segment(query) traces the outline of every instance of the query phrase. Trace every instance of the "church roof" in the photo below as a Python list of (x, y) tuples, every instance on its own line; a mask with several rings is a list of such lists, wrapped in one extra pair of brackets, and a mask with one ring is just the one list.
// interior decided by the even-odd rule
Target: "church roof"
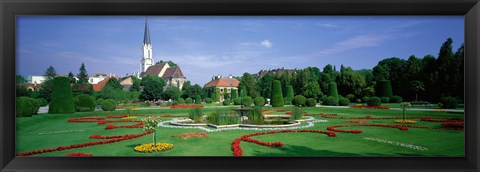
[(96, 84), (92, 84), (94, 92), (95, 91), (101, 91), (107, 82), (112, 78), (114, 77), (108, 77), (104, 79), (103, 80)]
[(166, 63), (159, 63), (161, 64), (156, 64), (147, 68), (147, 70), (141, 75), (143, 76), (147, 75), (152, 76), (158, 76), (164, 67), (165, 67)]
[(239, 83), (239, 81), (237, 79), (233, 78), (218, 78), (220, 79), (213, 80), (206, 84), (205, 87), (234, 87), (238, 87)]
[(163, 76), (161, 77), (164, 78), (185, 78), (185, 77), (182, 72), (180, 68), (181, 67), (175, 66), (173, 67), (167, 68)]
[(143, 43), (146, 44), (151, 44), (149, 31), (148, 22), (148, 18), (146, 18), (145, 24), (144, 39)]

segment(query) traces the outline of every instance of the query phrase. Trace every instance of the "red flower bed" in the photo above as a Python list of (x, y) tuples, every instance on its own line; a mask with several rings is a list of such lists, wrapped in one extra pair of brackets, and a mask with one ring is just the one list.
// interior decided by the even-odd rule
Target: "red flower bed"
[(200, 104), (177, 104), (179, 105), (173, 105), (169, 107), (171, 108), (203, 108), (204, 106)]
[(324, 118), (337, 119), (348, 119), (345, 117), (341, 117), (336, 114), (322, 114), (324, 113), (320, 114), (320, 116)]
[(276, 110), (276, 112), (286, 112), (286, 110)]
[(279, 142), (264, 142), (254, 139), (250, 138), (254, 136), (255, 136), (271, 134), (288, 133), (293, 132), (308, 132), (325, 134), (329, 136), (330, 137), (336, 137), (336, 134), (332, 132), (327, 132), (319, 130), (279, 130), (281, 131), (276, 131), (262, 132), (244, 135), (239, 138), (235, 139), (232, 143), (232, 148), (234, 157), (235, 156), (241, 156), (243, 155), (242, 150), (240, 146), (241, 141), (244, 141), (257, 144), (259, 145), (271, 147), (283, 147), (284, 145), (283, 143)]
[(81, 157), (94, 156), (91, 154), (87, 154), (79, 152), (75, 153), (71, 153), (66, 156), (75, 157)]
[[(145, 133), (138, 134), (126, 135), (121, 137), (104, 140), (103, 141), (89, 142), (78, 144), (73, 144), (66, 146), (59, 146), (55, 148), (49, 148), (40, 150), (36, 150), (28, 152), (17, 153), (16, 156), (29, 156), (44, 153), (57, 151), (61, 151), (71, 149), (79, 148), (97, 145), (114, 143), (117, 142), (121, 141), (128, 140), (144, 136), (148, 134), (150, 134), (153, 132), (143, 132)], [(113, 136), (108, 136), (111, 137), (115, 137)]]
[(464, 122), (444, 122), (441, 124), (443, 127), (456, 129), (460, 130), (464, 130)]
[[(129, 116), (125, 114), (123, 115), (112, 115), (105, 117), (108, 118), (122, 118), (127, 117)], [(132, 116), (146, 116), (143, 114), (131, 114), (133, 115), (129, 115)]]
[(397, 128), (404, 131), (408, 131), (408, 127), (406, 126), (399, 125), (381, 124), (357, 124), (355, 125), (345, 125), (331, 126), (327, 127), (327, 130), (335, 132), (351, 133), (358, 134), (362, 133), (364, 131), (358, 130), (339, 130), (335, 128), (346, 127), (363, 126), (383, 127), (393, 128)]
[(360, 105), (357, 105), (353, 106), (349, 106), (350, 108), (354, 108), (369, 109), (390, 109), (390, 107), (386, 106), (366, 106)]
[(436, 122), (463, 122), (463, 120), (458, 118), (433, 118), (433, 119), (429, 117), (423, 117), (422, 116), (421, 121)]

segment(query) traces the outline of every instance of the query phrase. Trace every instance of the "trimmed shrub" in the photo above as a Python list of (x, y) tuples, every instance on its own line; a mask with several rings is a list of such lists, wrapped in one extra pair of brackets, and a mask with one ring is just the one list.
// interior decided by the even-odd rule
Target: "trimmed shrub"
[(37, 100), (34, 99), (29, 97), (17, 97), (16, 100), (16, 116), (19, 117), (30, 117), (35, 114), (37, 114), (40, 106), (38, 104)]
[(370, 97), (367, 102), (367, 105), (370, 106), (380, 106), (381, 104), (381, 99), (379, 97), (373, 96), (374, 97)]
[(308, 98), (306, 101), (306, 106), (311, 107), (315, 107), (317, 102), (314, 98)]
[(202, 102), (201, 96), (200, 95), (196, 95), (198, 96), (195, 96), (195, 104), (201, 104)]
[(234, 105), (241, 105), (242, 99), (241, 97), (236, 97), (236, 99), (235, 97), (233, 101)]
[(286, 93), (286, 101), (291, 102), (293, 101), (294, 97), (293, 87), (291, 86), (287, 86), (286, 89), (287, 90)]
[(442, 105), (441, 107), (445, 109), (453, 109), (458, 108), (458, 99), (453, 97), (445, 97), (441, 98), (440, 102)]
[(192, 104), (193, 103), (193, 99), (189, 97), (185, 99), (185, 103), (188, 104)]
[(189, 118), (196, 122), (203, 122), (203, 118), (202, 109), (200, 108), (192, 108), (189, 113)]
[(48, 101), (44, 98), (37, 98), (36, 100), (39, 106), (42, 107), (48, 105)]
[(339, 99), (339, 105), (342, 106), (349, 106), (350, 102), (351, 101), (347, 98), (342, 97), (342, 98)]
[(240, 86), (239, 89), (240, 90), (239, 93), (240, 96), (238, 97), (242, 97), (242, 98), (247, 96), (246, 87), (244, 86)]
[(233, 89), (231, 91), (231, 100), (232, 100), (238, 97), (238, 93), (236, 92), (239, 90)]
[[(292, 103), (292, 101), (291, 101), (286, 98), (282, 99), (284, 100), (284, 105), (291, 105)], [(292, 98), (292, 100), (293, 100), (293, 99)]]
[(224, 100), (223, 103), (224, 106), (227, 106), (231, 104), (231, 101), (229, 100)]
[(327, 101), (327, 97), (329, 97), (325, 95), (323, 96), (319, 99), (319, 100), (321, 104), (323, 104)]
[(177, 98), (176, 101), (178, 104), (184, 104), (185, 103), (185, 99), (181, 98)]
[(292, 103), (294, 104), (292, 105), (299, 106), (305, 106), (305, 101), (306, 103), (307, 98), (305, 98), (305, 97), (301, 95), (296, 95), (298, 96), (295, 96)]
[(106, 100), (102, 98), (99, 98), (96, 100), (96, 104), (99, 105), (104, 104), (102, 103)]
[(247, 96), (243, 98), (242, 103), (244, 106), (248, 107), (252, 105), (253, 103), (253, 99), (249, 96)]
[(390, 102), (393, 103), (402, 103), (403, 102), (403, 98), (399, 96), (395, 95), (396, 96), (392, 96), (390, 99)]
[(389, 97), (382, 97), (381, 100), (382, 103), (389, 103), (390, 99)]
[(254, 105), (260, 107), (264, 106), (265, 104), (265, 99), (263, 97), (259, 96), (258, 98), (257, 96), (254, 100)]
[(101, 105), (102, 110), (105, 111), (114, 111), (115, 109), (116, 103), (114, 99), (106, 99), (106, 101), (105, 99)]
[(356, 100), (356, 96), (352, 94), (349, 94), (345, 97), (351, 102), (355, 102)]
[(337, 88), (337, 84), (334, 82), (332, 82), (328, 84), (328, 94), (326, 95), (336, 97), (338, 99), (339, 97)]
[(393, 93), (391, 83), (389, 80), (383, 80), (378, 83), (376, 92), (378, 96), (383, 97), (393, 97)]
[(205, 101), (205, 103), (212, 103), (213, 101), (214, 100), (210, 98), (206, 98)]
[(361, 102), (363, 103), (367, 103), (369, 99), (369, 97), (368, 96), (364, 96), (363, 98), (362, 96)]
[(274, 80), (273, 83), (271, 103), (272, 107), (282, 107), (284, 106), (284, 102), (283, 97), (281, 83), (279, 80)]
[(328, 96), (330, 97), (327, 97), (324, 103), (324, 105), (334, 106), (338, 106), (339, 100), (338, 98), (333, 96)]
[(91, 96), (86, 94), (82, 94), (77, 96), (76, 95), (74, 103), (75, 105), (75, 110), (78, 112), (83, 112), (94, 111), (96, 106), (96, 103), (94, 97)]
[(57, 114), (74, 113), (75, 111), (75, 107), (74, 105), (72, 91), (70, 83), (70, 79), (67, 77), (55, 77), (52, 82), (53, 82), (52, 90), (51, 99), (49, 106), (49, 110), (48, 113), (53, 114)]

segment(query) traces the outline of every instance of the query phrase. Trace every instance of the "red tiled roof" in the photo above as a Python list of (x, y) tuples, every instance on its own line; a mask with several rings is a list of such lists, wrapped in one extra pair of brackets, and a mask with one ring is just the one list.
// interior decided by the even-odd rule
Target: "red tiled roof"
[(92, 84), (94, 92), (95, 91), (101, 91), (107, 82), (109, 81), (111, 77), (108, 77), (106, 78), (98, 83), (99, 84)]
[(218, 79), (211, 81), (204, 86), (206, 87), (238, 87), (239, 83), (240, 82), (236, 79), (232, 78), (222, 78)]

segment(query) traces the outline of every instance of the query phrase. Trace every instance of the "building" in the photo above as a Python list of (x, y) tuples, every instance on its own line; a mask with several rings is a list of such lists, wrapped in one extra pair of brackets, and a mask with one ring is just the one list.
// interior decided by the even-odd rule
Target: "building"
[(115, 78), (113, 77), (107, 77), (105, 78), (101, 81), (95, 84), (92, 84), (93, 90), (96, 91), (101, 91), (109, 80), (112, 78)]
[(186, 78), (181, 70), (180, 66), (171, 66), (167, 63), (160, 63), (153, 65), (154, 61), (152, 52), (152, 48), (149, 31), (148, 24), (148, 19), (146, 19), (144, 36), (143, 47), (143, 56), (141, 60), (141, 73), (139, 74), (139, 78), (145, 76), (157, 76), (164, 79), (167, 85), (165, 86), (174, 86), (182, 89), (183, 85), (186, 80)]
[(119, 83), (123, 86), (123, 89), (121, 90), (125, 91), (129, 91), (131, 86), (133, 85), (133, 80), (131, 76), (129, 77), (125, 77), (120, 79)]
[(260, 78), (268, 74), (277, 74), (282, 75), (283, 73), (294, 72), (298, 69), (287, 69), (283, 67), (283, 68), (272, 69), (266, 70), (261, 70), (255, 75)]
[(27, 83), (32, 84), (41, 84), (46, 80), (45, 76), (28, 76), (27, 81)]
[(236, 79), (234, 78), (230, 75), (229, 77), (218, 76), (214, 76), (211, 81), (206, 84), (205, 84), (204, 88), (216, 90), (218, 89), (220, 92), (220, 101), (223, 101), (224, 99), (224, 95), (230, 94), (230, 93), (234, 91), (237, 92), (238, 88), (240, 82)]

